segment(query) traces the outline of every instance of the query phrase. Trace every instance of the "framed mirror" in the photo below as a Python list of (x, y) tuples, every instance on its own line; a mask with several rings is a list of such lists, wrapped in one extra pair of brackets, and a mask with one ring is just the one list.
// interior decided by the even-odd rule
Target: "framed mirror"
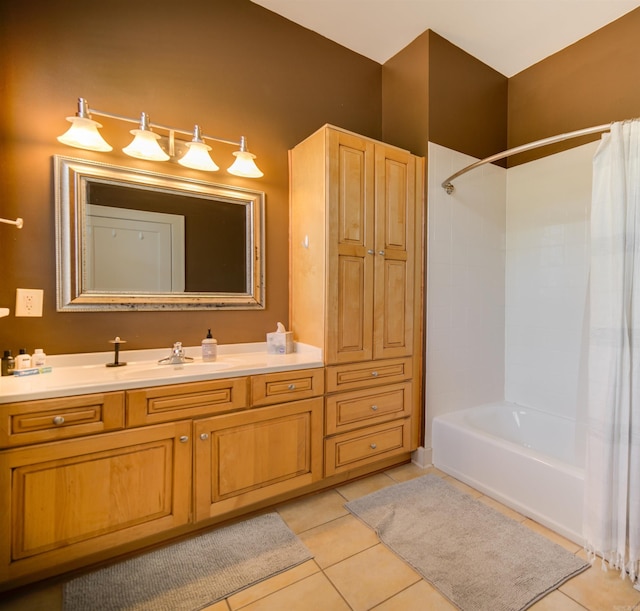
[(220, 185), (194, 179), (54, 155), (57, 277), (57, 311), (172, 310), (205, 309), (264, 309), (264, 193), (237, 187)]

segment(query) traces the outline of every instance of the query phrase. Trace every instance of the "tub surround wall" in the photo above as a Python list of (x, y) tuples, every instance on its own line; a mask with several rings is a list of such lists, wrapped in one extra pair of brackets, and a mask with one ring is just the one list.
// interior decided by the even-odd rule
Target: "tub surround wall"
[(444, 178), (475, 159), (430, 142), (429, 147), (428, 191), (429, 195), (428, 211), (427, 364), (428, 373), (425, 447), (430, 447), (432, 419), (438, 415), (492, 401), (504, 398), (504, 360), (505, 232), (506, 170), (493, 165), (485, 165), (459, 181), (453, 195), (449, 195), (439, 186)]
[(509, 169), (507, 175), (506, 286), (506, 343), (505, 398), (509, 401), (541, 409), (551, 413), (580, 420), (585, 416), (586, 402), (585, 372), (588, 346), (585, 325), (588, 320), (589, 222), (592, 175), (592, 158), (599, 143), (593, 142)]

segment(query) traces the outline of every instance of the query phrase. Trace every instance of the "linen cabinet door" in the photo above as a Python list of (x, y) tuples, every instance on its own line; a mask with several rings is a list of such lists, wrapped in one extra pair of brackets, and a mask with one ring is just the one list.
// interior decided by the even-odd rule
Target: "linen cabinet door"
[(204, 419), (194, 423), (195, 451), (194, 475), (195, 503), (195, 519), (199, 521), (241, 508), (299, 488), (322, 478), (323, 398), (319, 398), (254, 409), (249, 411)]
[(376, 219), (375, 264), (374, 329), (374, 348), (373, 355), (374, 359), (408, 356), (412, 354), (413, 344), (413, 332), (415, 244), (416, 195), (415, 186), (416, 158), (408, 152), (378, 144), (376, 148)]
[(328, 213), (329, 217), (327, 299), (328, 322), (326, 343), (328, 363), (340, 363), (367, 360), (372, 357), (373, 310), (374, 216), (374, 143), (368, 139), (332, 130), (328, 130), (329, 148)]
[(190, 422), (181, 422), (3, 451), (0, 455), (0, 583), (13, 582), (17, 585), (22, 577), (37, 574), (46, 576), (83, 565), (82, 559), (91, 556), (108, 557), (108, 550), (188, 523), (190, 514), (191, 466), (192, 452)]

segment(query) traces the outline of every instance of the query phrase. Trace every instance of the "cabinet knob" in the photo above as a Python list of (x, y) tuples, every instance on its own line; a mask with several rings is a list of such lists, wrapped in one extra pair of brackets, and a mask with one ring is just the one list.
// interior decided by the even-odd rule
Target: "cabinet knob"
[(375, 443), (371, 443), (370, 446), (370, 448), (375, 450), (377, 448), (377, 444)]
[(375, 251), (372, 249), (368, 249), (367, 252), (367, 254), (373, 255)]
[(385, 251), (384, 250), (380, 250), (379, 253), (379, 255), (383, 256), (385, 255)]
[(372, 405), (371, 407), (372, 411), (376, 411), (378, 410), (378, 406), (376, 405)]
[(179, 440), (181, 443), (185, 443), (188, 442), (189, 438), (188, 436), (180, 436)]
[(291, 390), (295, 390), (296, 386), (296, 385), (292, 383), (288, 385), (288, 389)]
[(378, 376), (378, 372), (376, 371), (372, 371), (371, 375), (374, 377), (377, 377)]
[(61, 416), (55, 416), (53, 419), (53, 424), (56, 425), (61, 425), (65, 422), (65, 418)]
[(203, 434), (200, 434), (200, 439), (204, 441), (208, 439), (209, 438), (209, 434), (205, 433), (201, 433)]

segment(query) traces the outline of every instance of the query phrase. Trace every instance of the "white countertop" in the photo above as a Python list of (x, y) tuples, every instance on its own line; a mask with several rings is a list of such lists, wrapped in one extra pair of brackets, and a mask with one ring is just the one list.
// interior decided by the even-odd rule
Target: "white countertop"
[(114, 352), (106, 352), (51, 356), (47, 358), (47, 366), (53, 367), (51, 372), (26, 376), (0, 376), (0, 404), (12, 402), (119, 390), (232, 377), (319, 367), (323, 366), (322, 349), (299, 343), (295, 343), (295, 352), (286, 355), (267, 354), (266, 343), (218, 345), (218, 356), (215, 362), (203, 362), (201, 358), (201, 346), (185, 347), (186, 355), (194, 358), (193, 362), (189, 362), (182, 365), (159, 365), (156, 361), (170, 355), (170, 347), (163, 349), (120, 351), (119, 362), (127, 362), (126, 366), (108, 368), (105, 364), (114, 361)]

